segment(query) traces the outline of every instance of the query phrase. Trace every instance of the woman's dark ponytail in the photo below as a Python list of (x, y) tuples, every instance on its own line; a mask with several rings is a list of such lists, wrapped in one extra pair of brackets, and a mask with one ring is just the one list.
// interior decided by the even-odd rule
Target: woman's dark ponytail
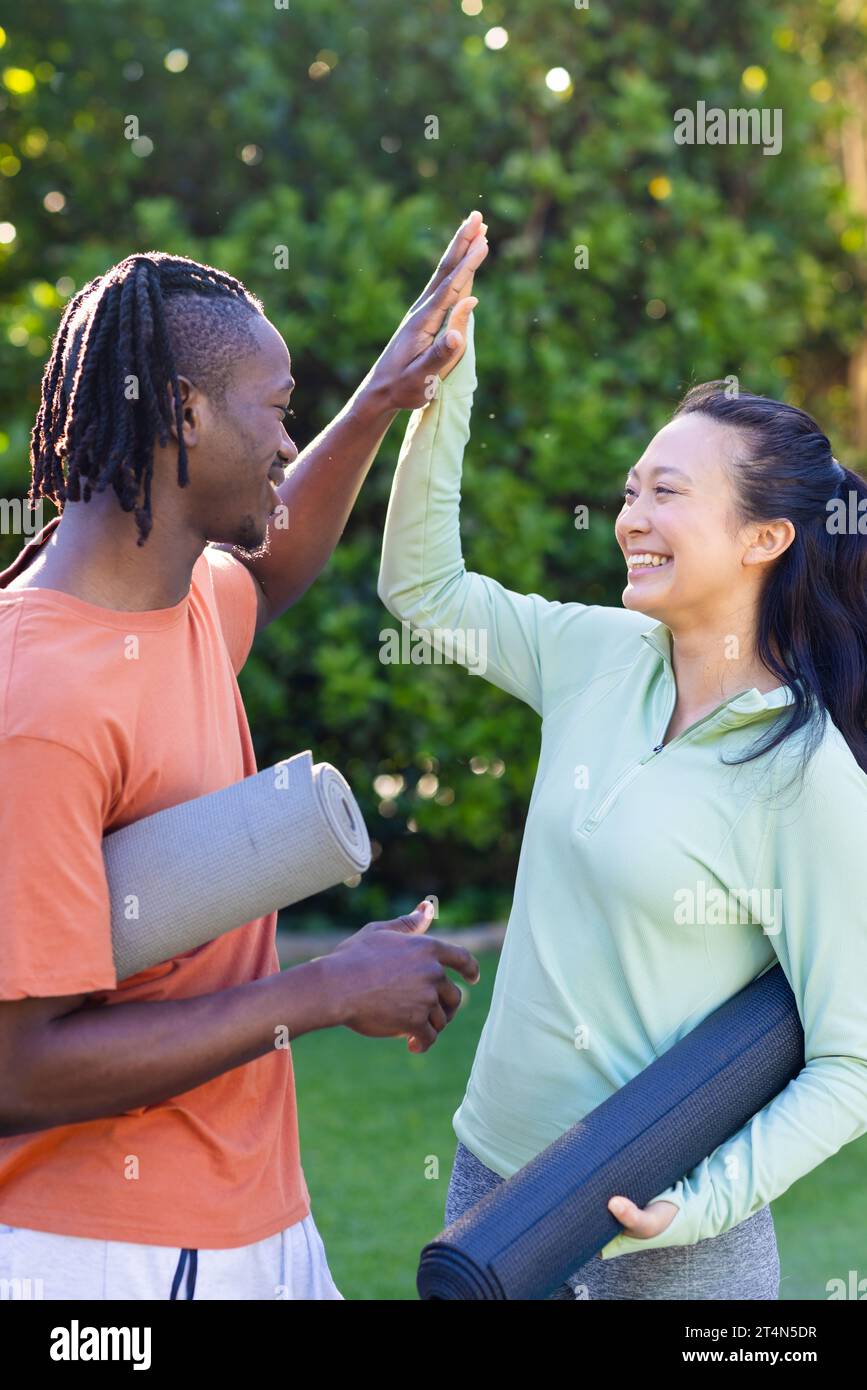
[(795, 527), (795, 539), (771, 567), (760, 599), (757, 638), (758, 657), (794, 695), (789, 718), (768, 739), (739, 762), (745, 762), (769, 751), (807, 725), (806, 761), (822, 739), (827, 714), (841, 732), (861, 769), (867, 774), (867, 481), (835, 460), (828, 439), (809, 414), (795, 406), (742, 391), (733, 396), (728, 379), (695, 386), (686, 393), (675, 414), (700, 412), (736, 430), (741, 442), (732, 466), (739, 521), (744, 524), (786, 517)]

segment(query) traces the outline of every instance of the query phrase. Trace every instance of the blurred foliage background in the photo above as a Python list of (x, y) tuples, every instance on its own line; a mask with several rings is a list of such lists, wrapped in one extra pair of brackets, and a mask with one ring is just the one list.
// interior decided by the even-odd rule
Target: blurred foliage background
[[(622, 478), (689, 383), (736, 372), (743, 387), (800, 403), (818, 418), (843, 462), (860, 469), (867, 457), (867, 356), (863, 312), (867, 259), (867, 5), (857, 0), (815, 0), (764, 9), (740, 0), (718, 8), (691, 0), (627, 7), (562, 0), (290, 0), (60, 1), (17, 11), (0, 38), (0, 494), (22, 497), (29, 482), (28, 444), (44, 365), (63, 304), (84, 282), (131, 252), (161, 248), (228, 269), (258, 294), (289, 345), (296, 379), (294, 439), (303, 448), (342, 406), (419, 292), (458, 221), (475, 206), (487, 218), (492, 251), (477, 280), (476, 340), (480, 383), (465, 471), (462, 528), (467, 564), (520, 591), (618, 605), (623, 581), (612, 533)], [(241, 681), (261, 765), (304, 748), (342, 768), (361, 800), (377, 858), (359, 888), (338, 888), (288, 920), (349, 927), (406, 910), (428, 891), (440, 895), (442, 921), (458, 924), (506, 917), (537, 759), (538, 719), (531, 710), (457, 668), (381, 665), (379, 631), (395, 624), (375, 596), (380, 540), (392, 475), (407, 416), (394, 423), (328, 569), (296, 607), (258, 639)], [(675, 145), (673, 111), (706, 106), (781, 109), (782, 150), (765, 156), (760, 145)], [(0, 562), (8, 563), (22, 539), (0, 535)], [(575, 506), (589, 505), (590, 527), (575, 529)], [(289, 247), (289, 269), (275, 268), (275, 246)], [(576, 269), (576, 247), (588, 247), (588, 267)]]

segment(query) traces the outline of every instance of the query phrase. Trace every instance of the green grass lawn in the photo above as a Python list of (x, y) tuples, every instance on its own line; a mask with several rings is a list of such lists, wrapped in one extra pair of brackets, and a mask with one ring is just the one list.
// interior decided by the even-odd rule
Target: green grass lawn
[[(456, 1140), (450, 1122), (461, 1099), (488, 1007), (498, 955), (479, 955), (482, 980), (467, 991), (470, 998), (430, 1051), (419, 1056), (407, 1052), (405, 1041), (365, 1039), (345, 1029), (320, 1031), (298, 1039), (293, 1048), (300, 1117), (302, 1160), (317, 1221), (336, 1283), (347, 1299), (414, 1299), (417, 1262), (422, 1245), (442, 1230), (444, 1205)], [(848, 1281), (850, 1269), (867, 1279), (867, 1226), (863, 1198), (867, 1152), (867, 1135), (794, 1185), (772, 1206), (781, 1258), (783, 1299), (827, 1299), (826, 1282), (833, 1277)]]

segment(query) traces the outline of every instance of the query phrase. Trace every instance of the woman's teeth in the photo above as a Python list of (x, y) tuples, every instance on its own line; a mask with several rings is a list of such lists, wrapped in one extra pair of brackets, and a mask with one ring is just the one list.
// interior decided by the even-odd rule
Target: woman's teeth
[(669, 563), (672, 557), (649, 553), (643, 554), (635, 554), (627, 557), (627, 566), (630, 571), (639, 569), (656, 568), (661, 567)]

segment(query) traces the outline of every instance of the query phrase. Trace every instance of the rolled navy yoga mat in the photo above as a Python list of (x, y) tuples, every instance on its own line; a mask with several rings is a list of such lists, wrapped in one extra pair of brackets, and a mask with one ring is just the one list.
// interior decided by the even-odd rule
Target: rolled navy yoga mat
[(730, 999), (619, 1090), (507, 1180), (498, 1185), (422, 1250), (417, 1279), (419, 1297), (428, 1300), (522, 1300), (546, 1298), (623, 1229), (606, 1207), (613, 1194), (624, 1193), (640, 1207), (681, 1178), (741, 1128), (804, 1067), (804, 1037), (794, 997), (781, 967), (776, 964)]
[(371, 858), (368, 834), (355, 798), (343, 776), (329, 763), (313, 764), (309, 749), (220, 791), (170, 807), (107, 835), (103, 841), (103, 855), (110, 893), (113, 948), (118, 981), (197, 947), (252, 920), (326, 890), (367, 869)]

